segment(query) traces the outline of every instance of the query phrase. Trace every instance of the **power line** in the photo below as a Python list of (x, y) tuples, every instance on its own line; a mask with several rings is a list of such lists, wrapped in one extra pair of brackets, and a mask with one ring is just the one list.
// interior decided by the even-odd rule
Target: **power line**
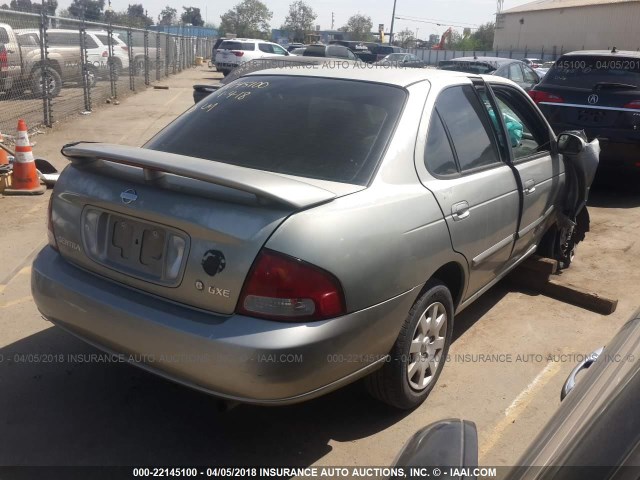
[(396, 16), (395, 19), (410, 21), (420, 23), (424, 23), (431, 24), (439, 26), (448, 26), (462, 28), (467, 28), (476, 29), (480, 26), (476, 24), (465, 23), (461, 23), (455, 24), (447, 21), (432, 19), (422, 19), (414, 17)]

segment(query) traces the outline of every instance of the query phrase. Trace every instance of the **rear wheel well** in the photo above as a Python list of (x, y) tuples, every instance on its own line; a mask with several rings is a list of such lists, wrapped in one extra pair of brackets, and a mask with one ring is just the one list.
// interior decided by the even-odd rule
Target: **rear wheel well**
[[(464, 271), (460, 265), (456, 262), (450, 262), (440, 267), (432, 276), (431, 279), (436, 279), (441, 281), (449, 290), (453, 300), (454, 308), (457, 308), (461, 300), (464, 284)], [(428, 280), (423, 290), (427, 289)], [(421, 291), (418, 297), (419, 297), (425, 292)]]

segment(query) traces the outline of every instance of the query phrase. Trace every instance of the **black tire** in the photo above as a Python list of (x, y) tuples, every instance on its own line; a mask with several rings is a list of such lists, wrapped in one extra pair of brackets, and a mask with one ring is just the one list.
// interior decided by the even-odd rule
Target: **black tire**
[(62, 87), (62, 80), (60, 75), (54, 68), (46, 68), (45, 72), (41, 67), (36, 67), (33, 71), (31, 77), (31, 90), (34, 95), (38, 97), (42, 97), (44, 93), (43, 74), (45, 74), (49, 82), (49, 94), (52, 98), (58, 96)]
[[(397, 339), (390, 353), (390, 359), (383, 367), (366, 377), (365, 384), (370, 394), (375, 398), (396, 408), (405, 410), (414, 408), (423, 403), (435, 385), (445, 363), (452, 337), (454, 317), (454, 309), (452, 297), (448, 288), (440, 281), (434, 279), (427, 283), (424, 293), (418, 298), (409, 312), (403, 324)], [(421, 389), (417, 389), (412, 386), (414, 377), (409, 378), (409, 367), (417, 362), (413, 361), (419, 353), (410, 353), (410, 349), (420, 321), (423, 315), (428, 313), (427, 309), (436, 305), (442, 306), (446, 316), (446, 331), (443, 336), (444, 344), (437, 357), (437, 365), (434, 372), (430, 367), (430, 379)], [(432, 365), (425, 360), (425, 365)]]
[(223, 74), (224, 77), (228, 76), (230, 72), (230, 70), (220, 70)]

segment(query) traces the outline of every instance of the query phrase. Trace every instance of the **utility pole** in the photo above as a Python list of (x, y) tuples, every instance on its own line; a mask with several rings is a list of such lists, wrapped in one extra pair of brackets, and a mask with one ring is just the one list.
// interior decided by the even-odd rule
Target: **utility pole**
[(334, 28), (334, 12), (332, 12), (331, 16), (332, 16), (331, 25), (331, 29), (333, 32)]
[(394, 0), (392, 16), (391, 24), (390, 28), (389, 41), (389, 45), (392, 45), (393, 43), (393, 35), (394, 35), (393, 31), (394, 27), (394, 23), (396, 7), (396, 0)]

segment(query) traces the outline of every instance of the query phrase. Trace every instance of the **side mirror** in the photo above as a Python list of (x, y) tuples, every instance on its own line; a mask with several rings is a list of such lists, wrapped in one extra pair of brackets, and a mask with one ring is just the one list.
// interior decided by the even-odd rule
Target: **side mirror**
[(557, 141), (558, 149), (559, 153), (569, 155), (577, 155), (583, 151), (586, 145), (585, 139), (581, 136), (575, 133), (571, 132), (562, 132), (558, 137)]
[[(401, 478), (424, 478), (431, 473), (425, 474), (424, 468), (439, 468), (442, 472), (447, 471), (451, 468), (473, 468), (478, 466), (478, 441), (476, 425), (472, 422), (460, 419), (449, 419), (436, 422), (420, 430), (407, 442), (394, 463), (393, 467), (403, 467), (405, 476)], [(474, 479), (477, 477), (463, 476), (459, 478)], [(455, 476), (446, 477), (455, 480)]]

